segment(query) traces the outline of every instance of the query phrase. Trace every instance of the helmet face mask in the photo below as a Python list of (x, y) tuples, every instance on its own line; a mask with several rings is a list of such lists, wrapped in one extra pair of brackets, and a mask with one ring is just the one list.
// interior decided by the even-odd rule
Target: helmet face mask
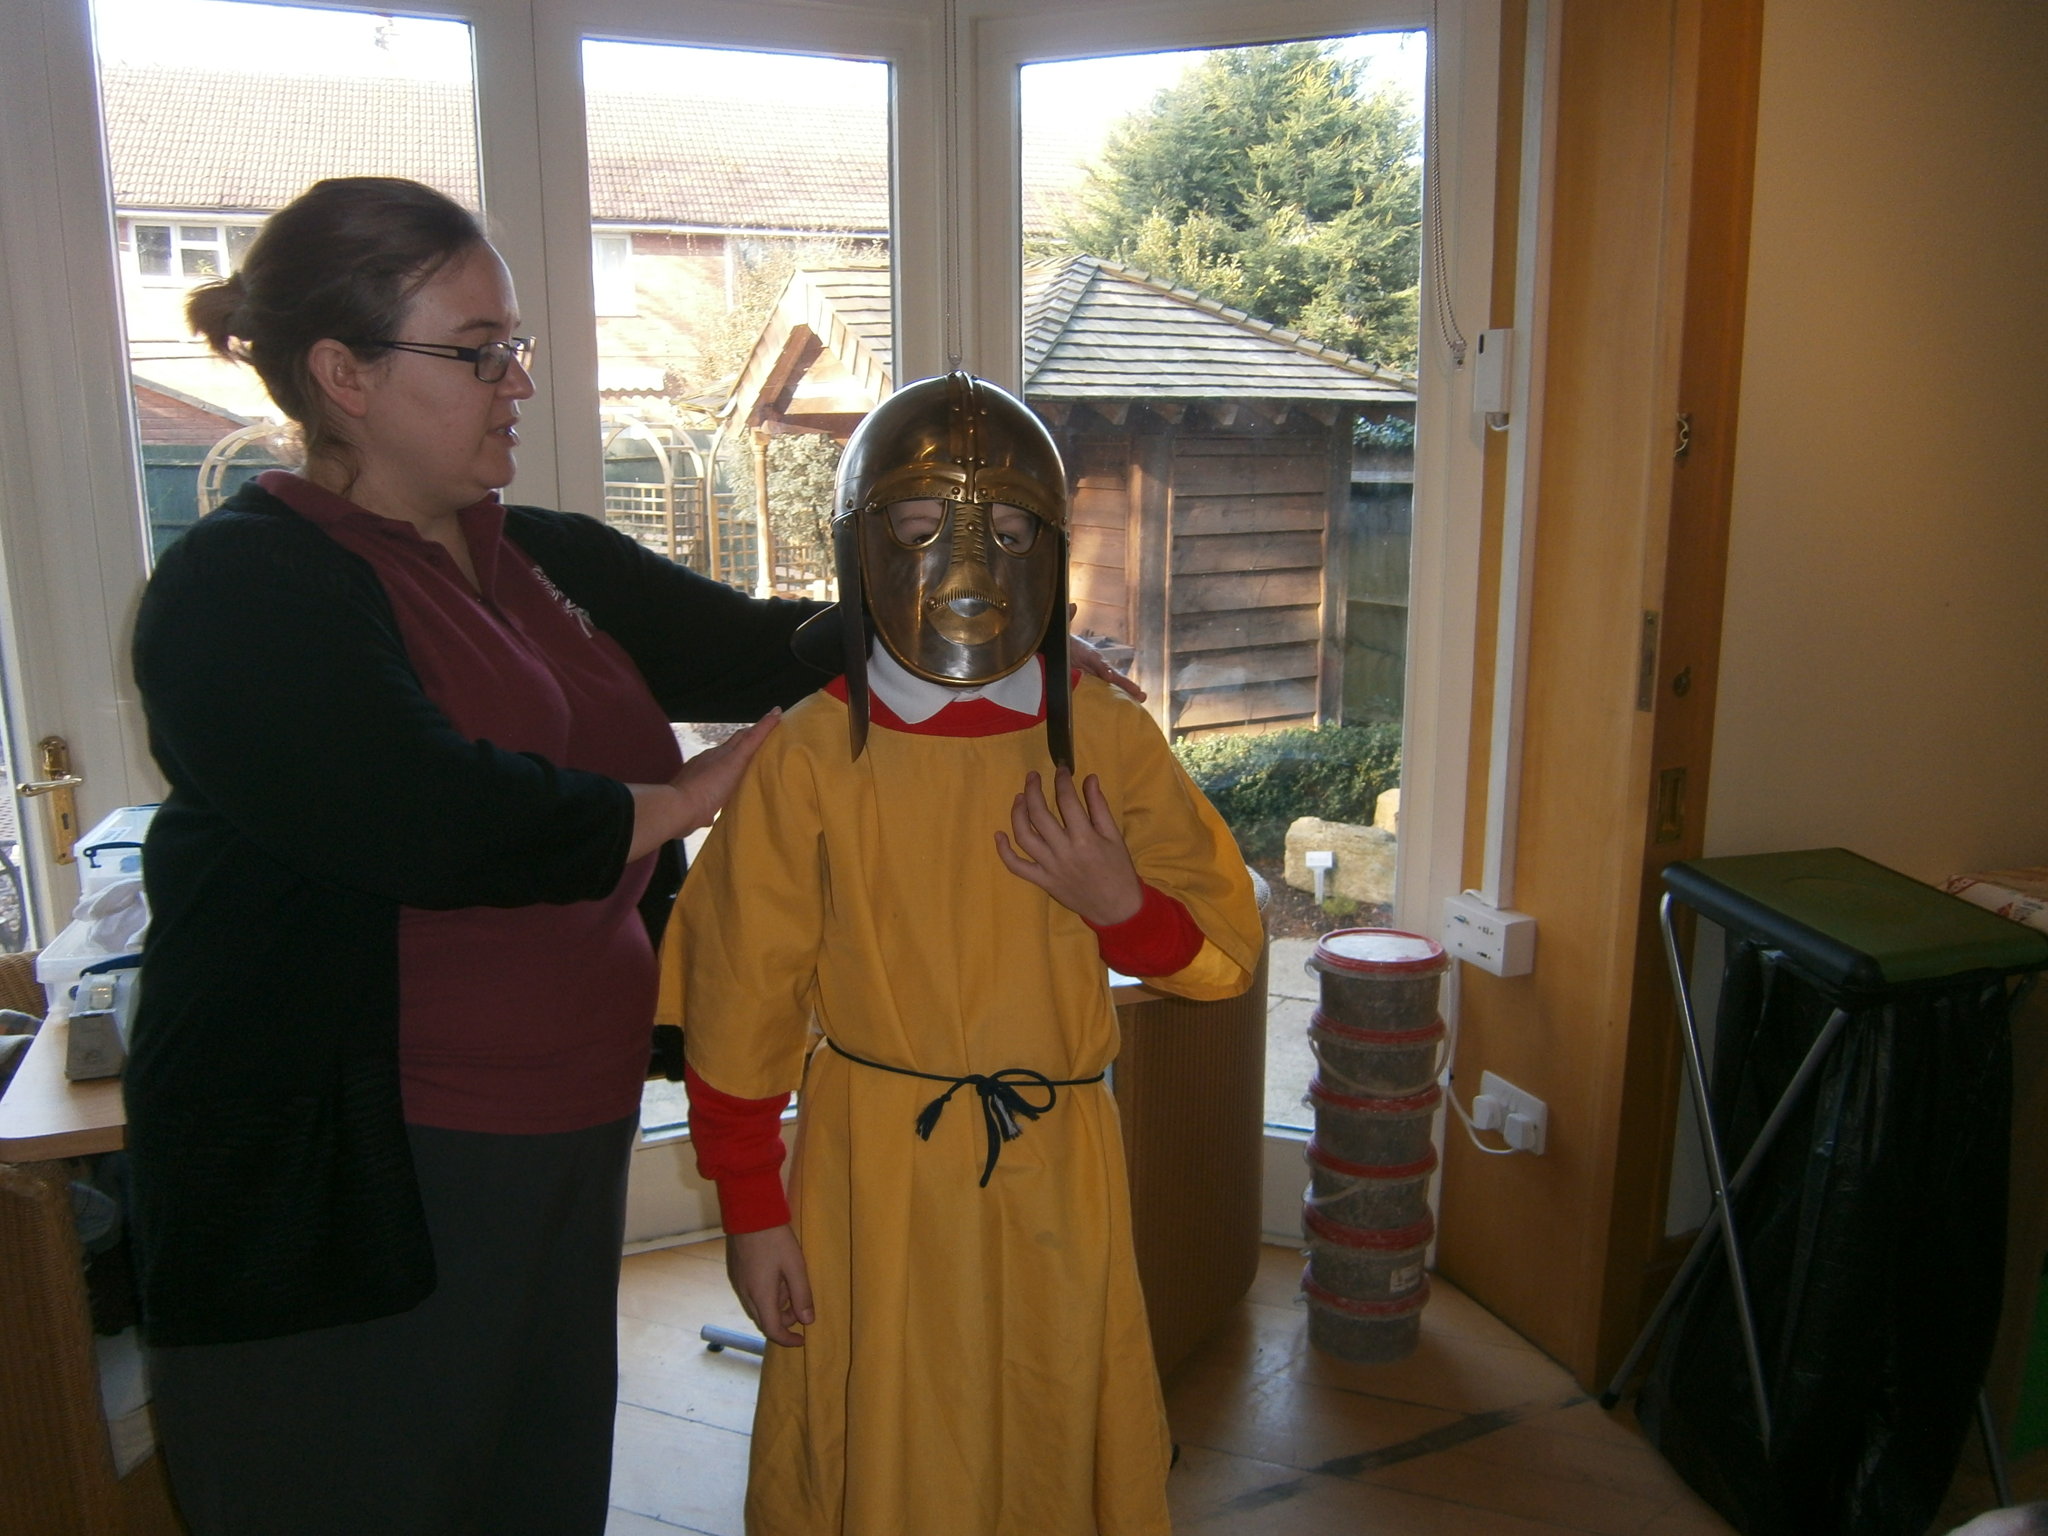
[(1057, 537), (1042, 537), (1043, 524), (1036, 514), (1009, 504), (919, 498), (858, 512), (863, 591), (878, 639), (908, 672), (943, 685), (974, 686), (992, 682), (1024, 665), (1039, 649), (1050, 621), (1059, 554)]
[(866, 650), (870, 633), (910, 673), (943, 686), (974, 687), (992, 683), (1045, 653), (1048, 728), (1056, 759), (1070, 765), (1066, 656), (1067, 495), (1064, 469), (1044, 425), (1016, 398), (968, 374), (956, 373), (909, 383), (868, 415), (849, 443), (840, 467), (833, 523), (842, 606), (864, 620), (842, 626), (855, 755), (864, 745), (867, 713)]

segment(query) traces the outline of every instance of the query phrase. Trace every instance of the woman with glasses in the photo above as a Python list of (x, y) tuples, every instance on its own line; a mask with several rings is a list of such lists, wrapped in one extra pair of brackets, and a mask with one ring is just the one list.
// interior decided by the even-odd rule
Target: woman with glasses
[[(144, 853), (152, 920), (126, 1090), (144, 1304), (167, 1469), (195, 1534), (599, 1533), (605, 1527), (615, 1390), (615, 1311), (627, 1161), (648, 1057), (656, 968), (649, 937), (677, 887), (673, 840), (711, 820), (781, 706), (826, 680), (791, 657), (789, 635), (819, 605), (752, 599), (653, 555), (592, 518), (505, 504), (532, 354), (506, 268), (467, 210), (410, 181), (357, 178), (322, 182), (270, 219), (235, 277), (194, 292), (187, 313), (217, 353), (249, 363), (304, 435), (304, 468), (262, 474), (165, 553), (142, 601), (134, 655), (155, 755), (170, 786)], [(759, 721), (726, 745), (683, 762), (669, 721)]]

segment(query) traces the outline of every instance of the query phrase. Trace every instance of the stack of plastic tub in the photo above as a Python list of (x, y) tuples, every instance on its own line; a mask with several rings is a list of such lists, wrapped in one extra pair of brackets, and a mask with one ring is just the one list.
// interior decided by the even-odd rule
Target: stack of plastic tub
[(1438, 1013), (1438, 986), (1449, 961), (1440, 945), (1424, 937), (1391, 929), (1343, 929), (1322, 935), (1309, 964), (1320, 976), (1320, 1002), (1308, 1029), (1319, 1066), (1308, 1090), (1316, 1127), (1306, 1150), (1311, 1175), (1303, 1213), (1309, 1253), (1302, 1284), (1309, 1310), (1309, 1340), (1340, 1359), (1371, 1362), (1397, 1361), (1415, 1349), (1429, 1288), (1422, 1261), (1435, 1231), (1426, 1192), (1437, 1161), (1432, 1139), (1445, 1027)]

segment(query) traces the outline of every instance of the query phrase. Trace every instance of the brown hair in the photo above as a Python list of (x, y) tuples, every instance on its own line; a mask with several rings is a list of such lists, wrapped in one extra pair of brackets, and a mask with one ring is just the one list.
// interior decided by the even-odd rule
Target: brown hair
[(252, 365), (278, 407), (301, 426), (307, 458), (352, 462), (352, 449), (307, 366), (308, 351), (320, 339), (340, 340), (366, 362), (386, 353), (380, 342), (397, 336), (414, 294), (442, 268), (488, 242), (475, 216), (450, 198), (422, 184), (401, 178), (353, 177), (322, 180), (267, 220), (233, 277), (195, 289), (186, 303), (187, 321), (217, 354)]

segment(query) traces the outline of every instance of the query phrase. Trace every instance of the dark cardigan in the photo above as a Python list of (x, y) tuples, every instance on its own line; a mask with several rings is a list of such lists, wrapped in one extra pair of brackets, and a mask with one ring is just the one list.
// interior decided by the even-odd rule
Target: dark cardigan
[[(369, 565), (253, 484), (166, 550), (142, 599), (133, 652), (154, 754), (171, 787), (147, 837), (143, 871), (152, 914), (125, 1090), (145, 1319), (153, 1344), (176, 1345), (262, 1338), (406, 1311), (432, 1291), (435, 1273), (402, 1119), (397, 1053), (399, 909), (579, 902), (608, 893), (623, 871), (633, 821), (625, 785), (460, 736), (420, 687), (381, 584)], [(789, 635), (819, 605), (752, 599), (658, 557), (589, 517), (510, 506), (504, 534), (629, 654), (671, 720), (748, 721), (815, 688), (825, 677), (792, 657)]]

